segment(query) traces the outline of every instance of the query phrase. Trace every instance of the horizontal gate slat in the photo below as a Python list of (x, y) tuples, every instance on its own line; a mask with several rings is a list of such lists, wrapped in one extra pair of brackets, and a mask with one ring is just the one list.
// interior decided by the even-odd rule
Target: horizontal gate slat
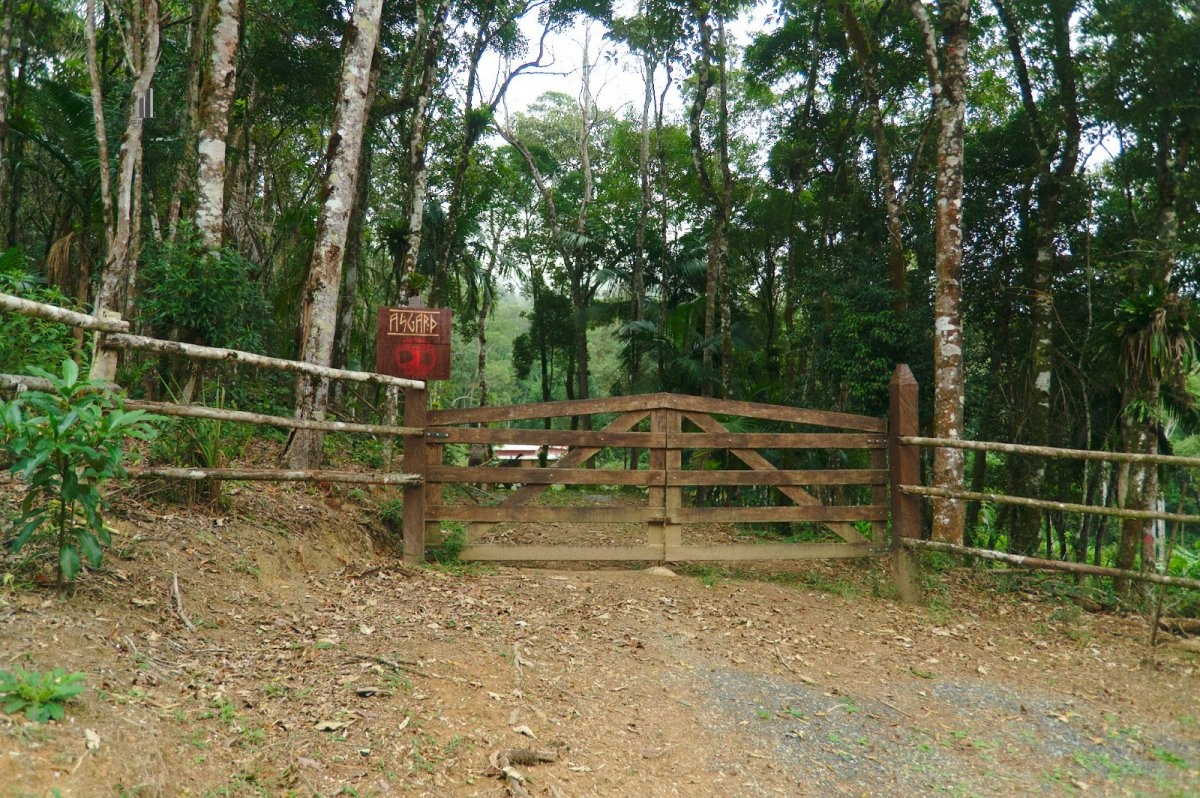
[(814, 485), (857, 485), (886, 484), (888, 471), (872, 469), (844, 469), (840, 470), (799, 470), (787, 471), (749, 470), (669, 471), (666, 478), (667, 484), (674, 486), (791, 486)]
[(645, 432), (614, 432), (579, 430), (497, 429), (490, 428), (437, 428), (428, 430), (427, 439), (429, 443), (446, 444), (450, 443), (517, 444), (604, 448), (610, 447), (655, 448), (664, 445), (664, 435)]
[(865, 433), (738, 433), (716, 432), (686, 432), (667, 435), (667, 448), (690, 449), (704, 448), (723, 449), (802, 449), (806, 448), (871, 449), (886, 447), (886, 438), (878, 434)]
[(462, 561), (481, 560), (492, 561), (662, 561), (663, 547), (658, 545), (600, 546), (551, 545), (474, 544), (465, 546), (458, 555)]
[(483, 467), (433, 467), (428, 469), (426, 481), (432, 483), (512, 483), (545, 485), (550, 484), (603, 485), (661, 486), (665, 483), (665, 473), (660, 471), (638, 471), (560, 468), (532, 468), (513, 467), (505, 468)]
[(809, 505), (804, 506), (748, 507), (718, 507), (682, 508), (671, 511), (671, 521), (678, 523), (755, 523), (809, 521), (838, 521), (845, 522), (886, 520), (887, 507), (871, 505), (835, 506)]
[(634, 507), (606, 507), (602, 506), (586, 507), (531, 507), (527, 505), (496, 507), (460, 506), (433, 505), (428, 508), (427, 519), (438, 520), (497, 523), (514, 522), (588, 523), (640, 523), (664, 520), (664, 508)]
[(775, 544), (738, 544), (666, 546), (664, 559), (671, 562), (694, 561), (721, 561), (790, 560), (854, 558), (877, 556), (882, 550), (873, 544), (821, 543), (779, 543)]

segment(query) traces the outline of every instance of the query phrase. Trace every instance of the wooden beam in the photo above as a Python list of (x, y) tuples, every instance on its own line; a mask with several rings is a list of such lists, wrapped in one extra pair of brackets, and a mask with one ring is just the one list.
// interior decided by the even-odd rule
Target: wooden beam
[(937, 541), (907, 539), (901, 542), (905, 548), (930, 550), (1014, 564), (1022, 567), (1121, 578), (1195, 590), (1200, 590), (1200, 580), (1154, 573), (1104, 567), (1081, 563), (1053, 560), (999, 552)]
[(189, 468), (138, 466), (132, 466), (127, 469), (129, 477), (135, 479), (149, 479), (208, 480), (302, 482), (318, 482), (397, 485), (413, 485), (422, 483), (422, 476), (418, 473), (364, 473), (336, 471), (233, 468)]
[(1187, 468), (1200, 468), (1200, 458), (1168, 455), (1156, 455), (1137, 453), (1084, 450), (1028, 445), (957, 439), (948, 439), (924, 437), (911, 435), (900, 438), (902, 443), (918, 446), (955, 448), (969, 450), (1038, 456), (1060, 459), (1078, 459), (1094, 461), (1140, 463), (1180, 466)]
[(503, 422), (606, 413), (619, 413), (660, 409), (755, 418), (816, 426), (883, 433), (887, 430), (886, 420), (874, 417), (747, 402), (663, 393), (630, 396), (560, 401), (546, 403), (439, 410), (430, 412), (430, 425), (437, 426), (459, 424)]
[(702, 432), (671, 434), (667, 440), (667, 448), (684, 449), (800, 449), (825, 448), (848, 449), (883, 449), (886, 445), (886, 438), (879, 434), (847, 433), (752, 433)]
[(283, 428), (321, 430), (321, 431), (379, 435), (396, 437), (405, 435), (422, 434), (424, 430), (407, 427), (330, 421), (320, 421), (277, 416), (197, 405), (184, 405), (136, 400), (125, 400), (125, 409), (137, 409), (165, 416), (219, 420)]
[(854, 469), (818, 470), (777, 470), (773, 471), (755, 470), (684, 470), (667, 472), (666, 479), (669, 484), (683, 486), (801, 486), (824, 485), (872, 485), (887, 486), (887, 469)]
[(901, 485), (920, 483), (919, 451), (915, 446), (906, 442), (906, 437), (918, 431), (918, 385), (908, 365), (901, 364), (896, 366), (889, 385), (889, 443), (888, 452), (890, 472), (890, 499), (893, 536), (897, 538), (919, 538), (921, 533), (920, 502), (916, 497), (902, 492)]
[[(733, 449), (729, 452), (752, 469), (767, 471), (777, 471), (776, 467), (756, 451)], [(800, 506), (821, 505), (819, 500), (798, 486), (779, 486), (778, 491)], [(827, 522), (825, 526), (848, 542), (853, 543), (867, 542), (865, 537), (849, 523)], [(721, 423), (710, 417), (693, 413), (686, 413), (685, 418), (706, 432), (726, 432), (725, 428)]]
[(682, 411), (711, 415), (715, 414), (771, 420), (816, 426), (857, 430), (882, 433), (887, 429), (886, 420), (881, 418), (844, 413), (787, 407), (767, 404), (673, 394), (663, 394), (665, 407)]
[(420, 389), (424, 389), (424, 382), (371, 373), (331, 368), (303, 362), (275, 358), (237, 350), (210, 347), (171, 341), (164, 341), (148, 337), (118, 333), (105, 335), (104, 347), (119, 349), (137, 349), (201, 360), (236, 362), (258, 367), (325, 378)]
[(668, 517), (679, 523), (759, 523), (815, 521), (830, 522), (874, 521), (887, 519), (887, 506), (871, 505), (824, 505), (816, 504), (803, 506), (795, 505), (764, 507), (691, 507), (674, 510)]
[(427, 432), (428, 439), (444, 444), (457, 443), (518, 444), (580, 447), (598, 449), (616, 447), (627, 447), (644, 448), (651, 445), (655, 440), (651, 432), (627, 432), (580, 430), (469, 428), (454, 427), (450, 428), (430, 428)]
[[(427, 514), (425, 488), (423, 483), (406, 486), (403, 493), (403, 559), (406, 564), (419, 564), (425, 561), (426, 523)], [(405, 426), (419, 429), (425, 426), (428, 407), (428, 392), (421, 388), (409, 388), (405, 390), (404, 415)], [(427, 451), (425, 437), (422, 433), (403, 437), (404, 455), (403, 463), (406, 470), (424, 474), (427, 468)]]
[(32, 301), (6, 293), (0, 292), (0, 310), (36, 317), (78, 328), (95, 331), (119, 333), (126, 332), (130, 329), (130, 322), (116, 319), (101, 319), (91, 315), (65, 309), (52, 305)]
[(589, 507), (552, 507), (523, 505), (514, 507), (498, 505), (484, 507), (469, 505), (432, 505), (427, 509), (430, 519), (454, 521), (498, 523), (515, 522), (572, 523), (605, 524), (610, 523), (644, 523), (664, 518), (662, 508), (593, 506)]
[(821, 559), (848, 559), (880, 556), (885, 550), (871, 544), (823, 543), (778, 543), (774, 544), (758, 544), (694, 545), (667, 547), (664, 558), (669, 562), (698, 561), (775, 561)]
[(463, 484), (486, 483), (548, 485), (552, 484), (660, 486), (665, 484), (666, 475), (660, 471), (635, 471), (604, 469), (573, 469), (553, 467), (543, 468), (531, 468), (511, 467), (503, 468), (481, 467), (435, 467), (427, 469), (426, 483), (450, 483)]
[(475, 544), (464, 547), (459, 554), (459, 559), (466, 561), (610, 561), (644, 561), (661, 562), (664, 549), (660, 546), (642, 545), (618, 546), (541, 545)]
[(973, 501), (984, 501), (994, 503), (1058, 510), (1066, 512), (1091, 514), (1122, 518), (1171, 521), (1185, 523), (1200, 523), (1200, 515), (1195, 515), (1132, 509), (1104, 507), (1004, 495), (984, 492), (956, 491), (943, 488), (908, 485), (901, 485), (900, 489), (903, 493), (915, 496), (925, 496)]

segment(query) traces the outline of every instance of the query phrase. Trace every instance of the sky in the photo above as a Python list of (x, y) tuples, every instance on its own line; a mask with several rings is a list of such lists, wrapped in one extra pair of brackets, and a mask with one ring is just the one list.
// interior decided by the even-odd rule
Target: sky
[[(580, 91), (582, 56), (590, 30), (589, 51), (594, 64), (592, 75), (592, 89), (598, 106), (622, 116), (627, 109), (640, 116), (644, 87), (636, 59), (622, 46), (604, 38), (607, 28), (597, 22), (579, 23), (567, 30), (547, 38), (547, 62), (552, 63), (546, 70), (519, 75), (508, 89), (505, 106), (510, 114), (525, 111), (546, 91), (556, 91), (576, 97)], [(737, 47), (746, 47), (754, 33), (762, 29), (764, 9), (755, 9), (730, 26), (729, 33)], [(542, 29), (532, 17), (523, 23), (523, 30), (532, 47), (536, 45)], [(668, 95), (667, 115), (682, 114), (683, 107), (677, 88)], [(618, 2), (615, 16), (627, 16), (633, 14), (635, 3)], [(492, 76), (499, 74), (500, 62), (493, 57), (484, 65)], [(676, 70), (676, 80), (681, 73)]]

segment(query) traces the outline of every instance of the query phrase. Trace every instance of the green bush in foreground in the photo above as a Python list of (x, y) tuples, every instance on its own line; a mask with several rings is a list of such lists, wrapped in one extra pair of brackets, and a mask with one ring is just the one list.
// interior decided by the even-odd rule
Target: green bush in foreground
[(63, 362), (61, 376), (33, 367), (30, 372), (51, 382), (54, 391), (26, 391), (13, 401), (0, 404), (0, 441), (12, 471), (27, 481), (26, 493), (13, 524), (14, 533), (9, 546), (16, 553), (32, 540), (42, 540), (58, 552), (57, 585), (73, 581), (84, 557), (93, 566), (98, 566), (111, 537), (103, 522), (104, 501), (101, 486), (108, 480), (127, 476), (122, 461), (122, 441), (127, 437), (148, 439), (154, 436), (153, 419), (142, 411), (125, 412), (121, 399), (104, 389), (100, 383), (81, 379), (77, 365), (69, 359)]
[(61, 720), (65, 713), (63, 703), (86, 690), (84, 683), (85, 675), (81, 673), (67, 673), (63, 668), (57, 668), (50, 672), (28, 671), (18, 667), (11, 671), (0, 671), (0, 706), (7, 715), (23, 711), (29, 721), (43, 723), (52, 720)]

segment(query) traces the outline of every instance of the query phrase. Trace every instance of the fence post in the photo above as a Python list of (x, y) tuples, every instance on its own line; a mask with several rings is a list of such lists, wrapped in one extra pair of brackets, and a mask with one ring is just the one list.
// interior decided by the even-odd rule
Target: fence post
[(425, 427), (427, 419), (428, 392), (424, 389), (405, 388), (404, 426), (417, 428), (421, 431), (417, 434), (403, 436), (403, 467), (406, 473), (418, 474), (423, 478), (419, 484), (406, 485), (403, 492), (403, 557), (406, 564), (417, 564), (425, 562), (425, 482), (427, 459)]
[[(117, 374), (118, 360), (118, 354), (117, 350), (104, 347), (104, 332), (97, 331), (94, 336), (92, 358), (89, 378), (106, 382), (115, 382)], [(122, 317), (119, 312), (108, 310), (103, 310), (100, 315), (102, 321), (121, 321)]]
[(903, 601), (914, 603), (920, 602), (918, 561), (912, 552), (900, 544), (903, 538), (920, 538), (920, 497), (900, 492), (899, 485), (917, 485), (921, 482), (918, 447), (900, 443), (900, 436), (916, 436), (919, 432), (918, 411), (918, 385), (909, 367), (905, 364), (898, 364), (895, 368), (889, 387), (888, 451), (890, 508), (892, 532), (891, 551), (893, 578)]

